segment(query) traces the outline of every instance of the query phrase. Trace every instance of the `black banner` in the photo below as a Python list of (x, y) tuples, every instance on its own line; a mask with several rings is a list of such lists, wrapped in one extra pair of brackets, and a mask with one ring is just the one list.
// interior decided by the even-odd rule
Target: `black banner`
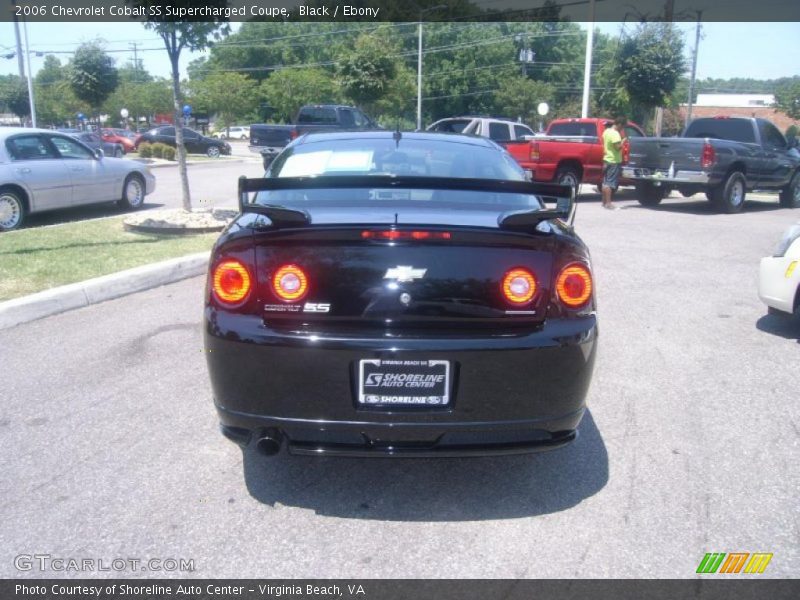
[(402, 22), (435, 21), (573, 21), (637, 22), (647, 20), (726, 22), (800, 21), (800, 2), (793, 0), (605, 0), (418, 0), (414, 2), (394, 0), (107, 0), (0, 0), (0, 21), (9, 21), (16, 18), (34, 22), (61, 21), (65, 22), (158, 21), (335, 21)]
[(775, 580), (745, 579), (739, 577), (723, 579), (667, 580), (198, 580), (0, 580), (0, 599), (5, 600), (17, 599), (38, 600), (231, 600), (263, 600), (267, 599), (316, 600), (475, 600), (503, 599), (508, 600), (723, 600), (786, 600), (800, 598), (800, 580)]

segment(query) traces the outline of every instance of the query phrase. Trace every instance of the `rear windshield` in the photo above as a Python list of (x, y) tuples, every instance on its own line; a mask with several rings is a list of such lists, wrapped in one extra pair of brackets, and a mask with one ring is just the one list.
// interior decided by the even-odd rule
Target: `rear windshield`
[(305, 107), (307, 108), (302, 108), (298, 116), (297, 122), (303, 124), (337, 124), (336, 112), (334, 108), (314, 107)]
[(467, 126), (472, 122), (470, 119), (452, 119), (440, 122), (434, 125), (430, 130), (435, 132), (458, 133), (462, 133)]
[[(299, 144), (289, 147), (275, 159), (268, 173), (269, 177), (304, 177), (321, 175), (336, 176), (381, 176), (390, 175), (446, 178), (473, 178), (495, 180), (525, 181), (525, 173), (507, 153), (495, 147), (481, 146), (446, 140), (406, 139), (395, 142), (391, 137), (342, 140), (328, 140)], [(381, 201), (403, 201), (449, 203), (460, 205), (489, 204), (495, 210), (507, 207), (541, 207), (536, 196), (520, 194), (422, 189), (407, 190), (403, 189), (345, 189), (283, 190), (259, 193), (255, 202), (269, 204), (355, 204), (369, 206)]]
[(593, 123), (566, 122), (562, 123), (553, 123), (548, 129), (547, 134), (553, 136), (597, 136), (597, 126)]
[(748, 120), (738, 119), (711, 119), (698, 119), (691, 122), (686, 130), (683, 137), (696, 138), (709, 138), (750, 143), (756, 143), (754, 129), (752, 122)]

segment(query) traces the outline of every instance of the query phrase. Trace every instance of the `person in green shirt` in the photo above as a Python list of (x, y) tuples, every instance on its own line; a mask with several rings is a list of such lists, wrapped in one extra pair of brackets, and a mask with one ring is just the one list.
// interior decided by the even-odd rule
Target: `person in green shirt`
[(603, 163), (602, 202), (603, 207), (608, 209), (615, 210), (618, 208), (612, 202), (613, 193), (618, 189), (621, 169), (622, 157), (622, 132), (627, 122), (624, 117), (617, 117), (614, 121), (613, 126), (605, 129), (602, 136), (604, 152)]

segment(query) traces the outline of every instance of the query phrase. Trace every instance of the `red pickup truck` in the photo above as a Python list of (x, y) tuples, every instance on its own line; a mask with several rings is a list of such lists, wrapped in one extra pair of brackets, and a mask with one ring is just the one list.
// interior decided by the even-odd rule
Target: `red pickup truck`
[[(602, 183), (603, 153), (602, 135), (604, 131), (613, 124), (613, 120), (596, 118), (574, 118), (552, 120), (544, 136), (528, 137), (524, 140), (510, 141), (503, 144), (509, 152), (524, 169), (531, 170), (533, 181), (554, 182), (572, 186), (577, 191), (579, 183), (598, 184)], [(646, 136), (641, 128), (630, 122), (624, 129), (623, 138)], [(628, 148), (625, 144), (623, 151)]]

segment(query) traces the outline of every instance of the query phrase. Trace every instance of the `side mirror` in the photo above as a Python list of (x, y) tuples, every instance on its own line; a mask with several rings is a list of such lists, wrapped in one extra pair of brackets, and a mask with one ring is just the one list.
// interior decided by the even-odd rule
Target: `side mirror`
[(100, 160), (104, 158), (104, 151), (100, 148), (98, 148), (94, 150), (95, 159)]

